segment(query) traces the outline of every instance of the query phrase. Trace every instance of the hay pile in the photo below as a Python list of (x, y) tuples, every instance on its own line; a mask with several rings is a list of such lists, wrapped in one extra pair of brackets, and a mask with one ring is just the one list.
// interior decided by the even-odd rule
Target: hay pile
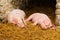
[(25, 28), (21, 28), (16, 26), (12, 24), (7, 24), (9, 23), (6, 24), (0, 23), (0, 40), (60, 40), (60, 29), (50, 30), (52, 29), (43, 30), (38, 26), (40, 25), (35, 26), (31, 24), (33, 23), (29, 22), (27, 22), (27, 24)]

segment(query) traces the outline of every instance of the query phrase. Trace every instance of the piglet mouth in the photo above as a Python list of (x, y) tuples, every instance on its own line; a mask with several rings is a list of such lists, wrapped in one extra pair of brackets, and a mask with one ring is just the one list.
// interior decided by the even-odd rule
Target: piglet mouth
[(55, 28), (54, 24), (52, 27), (51, 25), (51, 28)]
[(55, 29), (55, 25), (53, 25), (49, 28), (51, 29)]
[(51, 28), (53, 27), (55, 26), (51, 26)]

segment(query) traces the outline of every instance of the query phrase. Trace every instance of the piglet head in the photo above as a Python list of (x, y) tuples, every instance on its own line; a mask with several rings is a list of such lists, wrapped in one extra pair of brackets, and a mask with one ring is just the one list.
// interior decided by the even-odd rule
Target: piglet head
[(20, 27), (25, 27), (25, 23), (23, 19), (19, 18), (13, 18), (12, 22), (10, 22)]
[(23, 19), (22, 19), (18, 20), (17, 26), (18, 25), (20, 27), (25, 27), (25, 23)]

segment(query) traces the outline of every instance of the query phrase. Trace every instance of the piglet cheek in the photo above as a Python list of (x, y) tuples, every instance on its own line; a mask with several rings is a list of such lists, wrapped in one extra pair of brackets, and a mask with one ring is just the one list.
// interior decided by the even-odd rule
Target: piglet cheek
[(17, 25), (18, 24), (18, 20), (17, 19), (13, 19), (12, 22), (12, 23)]

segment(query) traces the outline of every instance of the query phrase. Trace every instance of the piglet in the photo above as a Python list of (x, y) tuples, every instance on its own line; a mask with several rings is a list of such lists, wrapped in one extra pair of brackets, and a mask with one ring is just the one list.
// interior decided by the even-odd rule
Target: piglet
[(25, 20), (28, 21), (32, 20), (34, 26), (35, 25), (39, 24), (40, 25), (42, 29), (48, 29), (46, 28), (55, 29), (55, 25), (53, 25), (50, 19), (46, 14), (40, 13), (35, 13), (31, 15)]
[(15, 9), (11, 11), (8, 15), (8, 22), (11, 23), (18, 25), (20, 27), (24, 27), (25, 25), (25, 20), (24, 22), (25, 18), (25, 12), (23, 10), (17, 9)]

